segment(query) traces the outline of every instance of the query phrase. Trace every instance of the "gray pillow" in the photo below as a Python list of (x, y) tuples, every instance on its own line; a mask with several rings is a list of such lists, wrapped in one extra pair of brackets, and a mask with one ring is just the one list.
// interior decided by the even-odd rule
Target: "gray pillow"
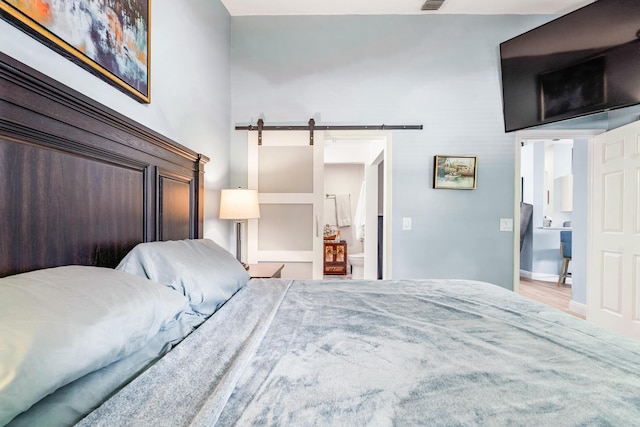
[(142, 243), (133, 248), (125, 257), (116, 268), (120, 270), (142, 276), (158, 282), (178, 291), (187, 297), (192, 308), (197, 314), (207, 317), (211, 315), (249, 280), (249, 275), (245, 269), (232, 254), (211, 240), (207, 239), (187, 240)]
[(184, 313), (190, 312), (189, 304), (183, 296), (147, 279), (111, 269), (80, 266), (68, 266), (28, 272), (0, 279), (0, 425), (4, 425), (43, 397), (63, 386), (85, 375), (122, 359), (142, 349), (157, 333), (174, 327)]
[[(174, 327), (159, 332), (141, 349), (122, 359), (96, 371), (90, 373), (60, 388), (39, 401), (26, 411), (21, 413), (9, 423), (6, 427), (63, 426), (71, 426), (77, 423), (86, 415), (96, 408), (109, 397), (167, 352), (187, 335), (199, 324), (204, 320), (198, 316), (185, 314), (181, 317)], [(174, 291), (167, 289), (167, 291), (177, 295)], [(188, 305), (185, 300), (185, 307), (189, 310)]]

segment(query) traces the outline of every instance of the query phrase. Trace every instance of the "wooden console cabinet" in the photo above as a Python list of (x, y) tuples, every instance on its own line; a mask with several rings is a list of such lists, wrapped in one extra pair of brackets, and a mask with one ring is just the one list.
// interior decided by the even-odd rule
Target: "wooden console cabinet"
[(347, 242), (324, 242), (324, 266), (323, 271), (325, 275), (347, 275)]

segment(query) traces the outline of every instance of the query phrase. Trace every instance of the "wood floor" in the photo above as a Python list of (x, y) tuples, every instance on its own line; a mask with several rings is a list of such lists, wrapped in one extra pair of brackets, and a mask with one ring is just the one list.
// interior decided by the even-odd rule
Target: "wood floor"
[(539, 281), (521, 277), (520, 282), (519, 293), (528, 298), (535, 300), (573, 315), (584, 319), (584, 316), (575, 313), (569, 310), (569, 305), (571, 298), (571, 285), (562, 285), (558, 288), (557, 283), (553, 282)]

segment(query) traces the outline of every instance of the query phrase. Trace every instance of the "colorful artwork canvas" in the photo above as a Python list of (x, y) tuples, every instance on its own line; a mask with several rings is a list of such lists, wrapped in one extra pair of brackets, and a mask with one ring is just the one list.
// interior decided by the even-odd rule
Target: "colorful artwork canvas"
[(0, 11), (5, 19), (32, 35), (120, 89), (142, 102), (149, 103), (149, 47), (150, 43), (149, 36), (150, 0), (0, 0)]

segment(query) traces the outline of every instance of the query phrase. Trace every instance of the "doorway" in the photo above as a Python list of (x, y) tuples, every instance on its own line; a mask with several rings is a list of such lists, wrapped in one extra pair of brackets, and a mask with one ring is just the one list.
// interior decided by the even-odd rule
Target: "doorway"
[[(316, 131), (314, 141), (310, 141), (309, 132), (301, 131), (271, 131), (263, 133), (261, 140), (256, 132), (248, 132), (248, 188), (258, 190), (261, 215), (260, 219), (248, 220), (247, 235), (247, 258), (249, 263), (272, 262), (284, 263), (282, 277), (296, 279), (318, 279), (323, 277), (323, 251), (324, 201), (326, 193), (323, 187), (325, 142), (345, 147), (361, 156), (364, 169), (364, 181), (368, 182), (364, 196), (366, 207), (363, 245), (361, 250), (364, 254), (364, 279), (378, 279), (378, 241), (382, 241), (381, 262), (382, 278), (391, 278), (391, 226), (391, 169), (391, 131), (354, 131), (342, 130), (337, 131)], [(378, 228), (378, 216), (380, 212), (384, 219)], [(381, 239), (377, 236), (380, 228)]]
[[(391, 202), (392, 198), (391, 179), (391, 133), (387, 131), (329, 131), (325, 133), (324, 148), (325, 180), (325, 219), (324, 224), (332, 226), (335, 221), (336, 195), (347, 196), (350, 200), (352, 225), (348, 227), (339, 227), (343, 239), (348, 242), (348, 254), (364, 254), (364, 264), (361, 278), (369, 280), (391, 278)], [(364, 217), (359, 221), (354, 221), (360, 198), (364, 208)], [(356, 230), (356, 222), (365, 224), (363, 231)], [(339, 183), (342, 178), (344, 183)]]
[[(595, 135), (602, 133), (601, 130), (530, 130), (516, 132), (515, 150), (514, 213), (514, 291), (520, 293), (521, 260), (520, 243), (520, 203), (522, 199), (524, 186), (521, 177), (522, 148), (523, 144), (539, 141), (568, 140), (573, 141), (572, 160), (573, 184), (572, 199), (571, 226), (573, 238), (573, 254), (571, 264), (572, 274), (571, 297), (568, 309), (582, 316), (586, 316), (587, 256), (587, 220), (589, 205), (589, 177), (591, 143)], [(539, 233), (550, 232), (542, 228), (545, 224), (543, 210), (539, 209), (538, 214), (531, 222), (532, 229)], [(559, 258), (559, 237), (557, 246), (550, 249)], [(540, 204), (543, 197), (551, 197), (551, 194), (539, 192)], [(547, 176), (547, 181), (551, 183), (551, 179)], [(544, 180), (544, 173), (540, 179)]]
[[(531, 220), (523, 231), (520, 254), (520, 271), (521, 277), (534, 280), (559, 283), (559, 274), (563, 259), (559, 245), (561, 233), (572, 233), (573, 199), (574, 139), (522, 139), (521, 144), (521, 200), (526, 207), (532, 210)], [(586, 171), (586, 164), (580, 161), (581, 157), (577, 156), (575, 168)], [(576, 191), (586, 191), (585, 185), (579, 185)], [(567, 283), (571, 284), (571, 278), (567, 278)], [(584, 147), (577, 147), (578, 151)], [(570, 261), (569, 268), (573, 267)]]

